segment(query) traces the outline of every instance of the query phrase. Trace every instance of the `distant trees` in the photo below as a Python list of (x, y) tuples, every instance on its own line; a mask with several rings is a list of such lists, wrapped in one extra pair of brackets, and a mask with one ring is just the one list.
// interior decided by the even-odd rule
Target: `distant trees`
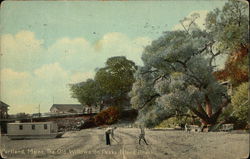
[(105, 67), (101, 68), (97, 71), (94, 79), (99, 85), (103, 93), (102, 99), (104, 103), (107, 103), (111, 105), (123, 105), (127, 103), (128, 106), (129, 102), (128, 92), (131, 90), (133, 82), (135, 81), (133, 74), (134, 74), (137, 68), (137, 67), (134, 62), (126, 59), (126, 57), (120, 56), (117, 57), (112, 57), (107, 60), (106, 63)]
[(102, 94), (102, 89), (100, 87), (99, 83), (92, 79), (88, 79), (87, 81), (78, 83), (76, 84), (71, 85), (71, 87), (72, 97), (78, 99), (78, 100), (81, 104), (90, 106), (93, 105), (97, 105), (99, 101), (100, 102)]
[(133, 75), (137, 67), (134, 62), (131, 61), (122, 56), (112, 57), (106, 61), (106, 65), (102, 68), (98, 69), (94, 78), (95, 79), (89, 79), (83, 82), (71, 85), (72, 97), (78, 99), (79, 102), (85, 105), (85, 104), (90, 106), (93, 105), (106, 105), (121, 106), (128, 103), (129, 99), (127, 94), (131, 89), (134, 79)]

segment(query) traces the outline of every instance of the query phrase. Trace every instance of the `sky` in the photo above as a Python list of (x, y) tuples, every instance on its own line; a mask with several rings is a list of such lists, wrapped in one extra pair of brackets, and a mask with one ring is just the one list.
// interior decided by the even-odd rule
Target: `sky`
[(116, 56), (126, 56), (128, 60), (132, 60), (138, 65), (142, 65), (141, 55), (145, 46), (149, 45), (154, 40), (160, 37), (164, 31), (168, 31), (182, 29), (179, 21), (195, 12), (199, 13), (200, 17), (197, 22), (202, 29), (206, 14), (216, 8), (220, 8), (224, 5), (225, 1), (220, 0), (216, 1), (199, 0), (187, 1), (181, 1), (35, 1), (4, 1), (1, 5), (0, 15), (1, 29), (1, 42), (0, 77), (1, 81), (0, 86), (0, 100), (11, 106), (9, 108), (9, 114), (22, 112), (29, 113), (37, 113), (39, 104), (42, 112), (48, 112), (53, 103), (58, 104), (71, 104), (80, 103), (75, 99), (71, 98), (71, 93), (69, 88), (69, 84), (80, 82), (93, 77), (96, 69), (104, 66), (105, 62), (109, 57)]

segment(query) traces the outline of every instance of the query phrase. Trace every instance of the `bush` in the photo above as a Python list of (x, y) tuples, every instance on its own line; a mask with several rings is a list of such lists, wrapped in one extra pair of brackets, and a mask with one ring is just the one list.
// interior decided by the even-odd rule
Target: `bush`
[(196, 118), (188, 117), (184, 116), (180, 117), (176, 116), (177, 117), (172, 117), (168, 119), (162, 121), (160, 124), (155, 127), (158, 128), (174, 128), (175, 126), (179, 126), (183, 128), (184, 128), (185, 124), (192, 125), (200, 125), (200, 121)]
[(95, 116), (95, 121), (96, 125), (100, 125), (107, 124), (109, 125), (114, 123), (119, 119), (120, 113), (117, 107), (111, 107), (107, 108), (108, 109), (102, 111)]
[(82, 126), (81, 125), (80, 129), (87, 128), (91, 128), (97, 126), (94, 118), (89, 118), (91, 119), (86, 120)]
[(218, 121), (218, 122), (227, 123), (234, 123), (234, 125), (237, 119), (235, 116), (233, 116), (234, 113), (232, 112), (234, 112), (232, 104), (230, 104), (226, 107), (225, 107), (221, 115), (219, 116)]
[(232, 105), (234, 114), (233, 114), (237, 119), (237, 123), (242, 127), (246, 126), (248, 122), (248, 89), (248, 83), (246, 82), (247, 83), (243, 83), (237, 87), (235, 92), (234, 93), (232, 97)]

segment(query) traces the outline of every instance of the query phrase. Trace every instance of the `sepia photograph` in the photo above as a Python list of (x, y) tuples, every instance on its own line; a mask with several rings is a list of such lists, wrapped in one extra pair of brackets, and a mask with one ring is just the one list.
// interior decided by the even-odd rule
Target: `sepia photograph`
[(250, 114), (249, 105), (250, 94), (249, 79), (249, 2), (244, 0), (106, 0), (7, 0), (1, 2), (0, 17), (0, 159), (246, 159), (250, 158), (249, 153)]

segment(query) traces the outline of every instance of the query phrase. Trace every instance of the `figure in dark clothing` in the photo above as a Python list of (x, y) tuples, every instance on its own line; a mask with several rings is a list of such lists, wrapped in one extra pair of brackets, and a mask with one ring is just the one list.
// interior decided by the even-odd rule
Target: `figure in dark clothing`
[(106, 137), (106, 145), (111, 145), (110, 138), (110, 134), (112, 138), (113, 139), (117, 142), (115, 138), (114, 137), (114, 130), (117, 128), (115, 127), (113, 128), (108, 128), (105, 133)]
[(106, 137), (106, 145), (111, 145), (110, 142), (110, 133), (106, 131), (105, 133)]
[(141, 146), (141, 140), (143, 140), (146, 144), (147, 146), (148, 144), (145, 138), (145, 132), (143, 127), (141, 125), (140, 127), (140, 132), (141, 130), (139, 137), (139, 143)]

